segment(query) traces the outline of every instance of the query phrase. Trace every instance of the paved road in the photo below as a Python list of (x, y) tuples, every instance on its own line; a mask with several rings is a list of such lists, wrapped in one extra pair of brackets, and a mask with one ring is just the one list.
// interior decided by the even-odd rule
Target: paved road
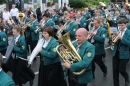
[[(93, 82), (87, 85), (90, 86), (113, 86), (112, 70), (112, 53), (109, 47), (107, 42), (108, 40), (105, 41), (106, 54), (106, 58), (104, 59), (103, 60), (106, 65), (108, 69), (108, 73), (106, 77), (103, 77), (103, 72), (102, 74), (101, 70), (98, 65), (96, 65), (95, 78), (94, 82)], [(35, 72), (36, 76), (35, 77), (33, 86), (37, 86), (38, 81), (38, 77), (39, 63), (40, 62), (38, 57), (37, 60), (33, 62), (32, 67), (31, 67), (34, 72)], [(120, 86), (124, 86), (125, 81), (123, 77), (120, 75)], [(127, 71), (128, 71), (130, 77), (130, 62), (129, 62), (127, 67)], [(29, 83), (24, 84), (26, 85), (22, 85), (25, 86), (29, 86)], [(11, 73), (8, 74), (11, 76)], [(10, 37), (9, 38), (10, 40)]]

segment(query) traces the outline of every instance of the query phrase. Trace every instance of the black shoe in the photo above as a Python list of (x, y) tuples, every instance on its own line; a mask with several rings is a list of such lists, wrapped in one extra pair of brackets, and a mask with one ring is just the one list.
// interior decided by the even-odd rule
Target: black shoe
[(129, 79), (125, 80), (125, 86), (128, 86), (129, 82)]
[(107, 74), (107, 72), (104, 72), (103, 75), (105, 78)]

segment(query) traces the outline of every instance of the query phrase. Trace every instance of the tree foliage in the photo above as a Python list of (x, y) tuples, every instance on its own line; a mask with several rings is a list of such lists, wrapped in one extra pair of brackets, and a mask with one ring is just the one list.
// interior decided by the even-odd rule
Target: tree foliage
[(105, 2), (105, 3), (107, 6), (110, 2), (110, 0), (69, 0), (70, 6), (76, 8), (89, 7), (99, 6), (99, 2)]
[(8, 2), (5, 0), (0, 0), (0, 4), (3, 4)]
[(85, 0), (69, 0), (69, 3), (71, 7), (75, 8), (79, 8), (86, 7)]

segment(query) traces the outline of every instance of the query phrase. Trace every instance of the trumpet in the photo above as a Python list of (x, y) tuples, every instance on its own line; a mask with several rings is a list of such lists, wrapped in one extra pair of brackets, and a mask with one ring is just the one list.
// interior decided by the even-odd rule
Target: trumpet
[(22, 29), (26, 29), (28, 24), (31, 24), (32, 21), (27, 22), (26, 24), (22, 26)]
[(62, 35), (63, 29), (62, 28), (66, 26), (67, 25), (67, 21), (61, 28), (62, 29), (59, 29), (56, 34), (56, 35), (59, 39)]
[(111, 45), (115, 45), (116, 41), (117, 42), (119, 34), (120, 36), (121, 34), (121, 30), (117, 35), (117, 36), (112, 37), (112, 40)]
[[(91, 34), (88, 34), (87, 39), (91, 39), (92, 38)], [(94, 32), (95, 28), (93, 27), (91, 31), (90, 29), (90, 31)]]

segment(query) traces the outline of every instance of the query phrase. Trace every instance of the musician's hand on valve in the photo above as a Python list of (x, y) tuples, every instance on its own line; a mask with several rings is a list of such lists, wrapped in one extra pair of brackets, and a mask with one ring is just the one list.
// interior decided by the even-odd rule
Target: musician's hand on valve
[(66, 26), (63, 26), (62, 29), (65, 30), (66, 30)]
[(117, 38), (120, 39), (122, 39), (122, 37), (120, 33)]
[(28, 24), (26, 25), (29, 27), (32, 25)]
[(67, 61), (63, 60), (64, 62), (64, 66), (69, 69), (70, 67), (70, 65)]
[(93, 32), (90, 32), (91, 36), (97, 35)]

